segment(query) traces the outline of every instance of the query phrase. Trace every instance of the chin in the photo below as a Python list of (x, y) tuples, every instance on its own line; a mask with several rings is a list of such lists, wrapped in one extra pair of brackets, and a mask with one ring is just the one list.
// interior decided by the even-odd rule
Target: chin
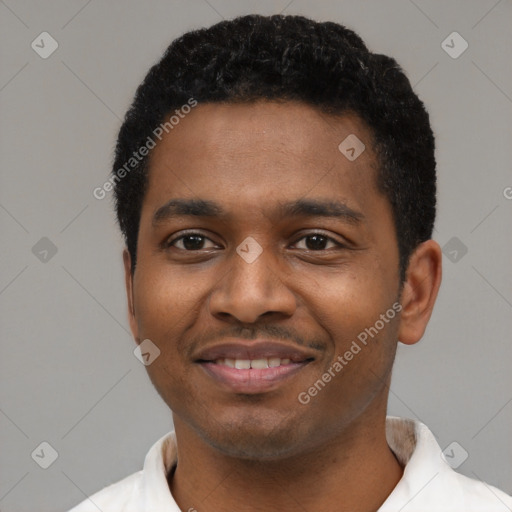
[(210, 428), (199, 432), (204, 441), (224, 455), (241, 459), (252, 460), (277, 460), (292, 456), (304, 449), (305, 442), (308, 436), (297, 428), (297, 421), (286, 421), (288, 418), (276, 418), (275, 413), (273, 418), (256, 417), (232, 419), (226, 423), (221, 422), (210, 426)]
[[(209, 438), (206, 441), (213, 447), (224, 455), (235, 458), (256, 461), (263, 461), (280, 460), (296, 454), (300, 446), (300, 443), (292, 443), (289, 436), (280, 436), (258, 435), (237, 431), (238, 436), (235, 439), (234, 436)], [(286, 444), (283, 443), (286, 438)]]

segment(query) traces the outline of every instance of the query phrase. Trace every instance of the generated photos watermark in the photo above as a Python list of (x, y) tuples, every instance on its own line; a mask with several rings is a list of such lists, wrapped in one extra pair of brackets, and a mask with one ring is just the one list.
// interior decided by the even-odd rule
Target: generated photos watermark
[(192, 108), (197, 106), (198, 102), (193, 98), (189, 98), (186, 103), (174, 111), (174, 114), (169, 117), (168, 120), (162, 123), (153, 130), (152, 136), (148, 136), (145, 143), (140, 146), (138, 150), (133, 152), (132, 156), (127, 160), (123, 166), (116, 170), (110, 178), (104, 182), (102, 186), (94, 188), (93, 195), (96, 199), (101, 200), (107, 196), (107, 193), (113, 190), (115, 184), (127, 176), (131, 170), (135, 169), (139, 164), (149, 153), (149, 151), (155, 147), (157, 143), (155, 139), (162, 140), (164, 133), (168, 133), (177, 126), (184, 117), (191, 112)]
[(298, 394), (298, 400), (301, 404), (306, 405), (335, 377), (345, 368), (354, 357), (361, 352), (363, 347), (367, 346), (369, 336), (372, 340), (396, 315), (402, 311), (402, 306), (399, 302), (395, 302), (385, 313), (381, 314), (378, 320), (371, 326), (366, 328), (357, 335), (357, 340), (353, 340), (349, 348), (345, 351), (343, 355), (339, 355), (336, 360), (322, 376), (306, 390)]

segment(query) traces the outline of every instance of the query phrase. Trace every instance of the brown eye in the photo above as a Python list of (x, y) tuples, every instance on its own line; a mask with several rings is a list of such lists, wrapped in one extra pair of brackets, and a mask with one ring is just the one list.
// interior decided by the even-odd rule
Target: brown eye
[(301, 238), (296, 244), (302, 240), (306, 240), (305, 247), (298, 247), (300, 248), (313, 251), (320, 251), (325, 250), (333, 247), (326, 247), (326, 245), (330, 243), (334, 244), (334, 247), (342, 247), (342, 245), (333, 239), (321, 234), (318, 233), (314, 234), (307, 235)]
[[(199, 233), (188, 233), (190, 234), (183, 235), (172, 240), (167, 243), (167, 247), (175, 247), (181, 250), (190, 251), (195, 251), (200, 250), (206, 248), (211, 248), (216, 246), (210, 239)], [(207, 241), (211, 242), (212, 246), (210, 247), (205, 247), (206, 240)], [(179, 243), (182, 246), (178, 246)]]

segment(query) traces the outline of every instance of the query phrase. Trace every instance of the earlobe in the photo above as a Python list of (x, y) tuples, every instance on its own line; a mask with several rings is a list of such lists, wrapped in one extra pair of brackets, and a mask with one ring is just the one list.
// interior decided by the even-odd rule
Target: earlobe
[(401, 299), (402, 309), (398, 337), (399, 341), (405, 344), (413, 344), (418, 342), (422, 337), (432, 313), (439, 289), (442, 276), (442, 252), (438, 243), (433, 240), (429, 240), (419, 245), (410, 257)]
[(125, 272), (125, 283), (127, 299), (128, 311), (128, 315), (130, 326), (130, 328), (135, 339), (138, 343), (138, 331), (136, 319), (135, 314), (134, 295), (133, 280), (133, 276), (131, 268), (131, 259), (129, 251), (126, 249), (124, 249), (123, 254), (123, 260)]

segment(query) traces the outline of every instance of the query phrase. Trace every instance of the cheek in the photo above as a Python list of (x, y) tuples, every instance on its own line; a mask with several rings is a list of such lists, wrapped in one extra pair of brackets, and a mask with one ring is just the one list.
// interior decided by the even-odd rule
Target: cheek
[(207, 280), (195, 278), (192, 283), (183, 272), (174, 272), (170, 266), (154, 264), (150, 267), (142, 267), (136, 277), (134, 284), (134, 296), (135, 310), (141, 335), (157, 335), (166, 332), (177, 332), (180, 328), (196, 311), (207, 288)]
[(354, 286), (351, 290), (345, 289), (341, 292), (332, 291), (324, 294), (322, 311), (318, 313), (322, 317), (317, 319), (327, 332), (330, 342), (329, 353), (319, 369), (319, 377), (325, 376), (331, 383), (326, 386), (328, 390), (324, 399), (334, 405), (333, 415), (351, 409), (355, 411), (363, 410), (376, 393), (380, 392), (392, 367), (397, 344), (398, 314), (393, 307), (394, 297), (376, 284), (367, 287), (360, 283), (360, 287)]
[(353, 407), (355, 411), (363, 409), (374, 394), (380, 391), (393, 362), (396, 348), (398, 317), (392, 306), (396, 297), (390, 291), (389, 284), (384, 282), (384, 274), (365, 269), (361, 272), (339, 275), (337, 280), (332, 277), (325, 283), (315, 311), (316, 321), (326, 330), (330, 341), (329, 352), (318, 373), (334, 375), (324, 398), (331, 403), (336, 404), (334, 408), (337, 412)]
[(322, 279), (315, 280), (315, 287), (310, 286), (308, 290), (314, 290), (314, 295), (310, 292), (308, 305), (317, 321), (321, 325), (331, 332), (333, 338), (342, 344), (357, 336), (364, 329), (373, 325), (387, 309), (391, 307), (395, 297), (389, 284), (384, 277), (385, 273), (379, 271), (378, 265), (372, 264), (367, 265), (363, 263), (356, 268), (327, 275)]
[(179, 407), (185, 388), (190, 394), (192, 384), (187, 377), (190, 371), (186, 348), (182, 341), (184, 333), (197, 322), (198, 295), (202, 291), (197, 286), (193, 286), (177, 272), (172, 272), (169, 266), (153, 265), (139, 266), (134, 284), (134, 302), (140, 340), (149, 339), (159, 348), (160, 354), (146, 369), (148, 376), (162, 398), (169, 406)]

